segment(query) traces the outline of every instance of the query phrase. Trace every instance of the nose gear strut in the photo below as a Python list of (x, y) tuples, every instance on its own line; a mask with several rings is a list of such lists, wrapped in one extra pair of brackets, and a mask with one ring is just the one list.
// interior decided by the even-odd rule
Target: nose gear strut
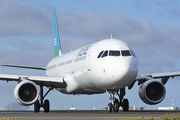
[[(108, 104), (108, 111), (111, 112), (112, 112), (113, 109), (114, 112), (118, 112), (119, 110), (120, 105), (123, 109), (123, 111), (128, 111), (129, 109), (129, 103), (128, 99), (123, 99), (125, 95), (125, 88), (121, 88), (123, 89), (111, 90), (106, 90), (110, 93), (110, 97), (111, 103)], [(118, 95), (119, 99), (119, 101), (114, 97), (115, 93)], [(120, 95), (119, 93), (120, 90)]]

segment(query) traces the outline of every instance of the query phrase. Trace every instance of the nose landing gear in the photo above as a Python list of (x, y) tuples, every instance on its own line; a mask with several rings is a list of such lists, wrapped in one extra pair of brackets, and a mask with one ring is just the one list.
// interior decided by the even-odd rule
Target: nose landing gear
[[(123, 111), (128, 111), (129, 109), (129, 103), (128, 99), (123, 99), (125, 95), (125, 88), (122, 89), (120, 89), (120, 93), (119, 95), (119, 90), (108, 90), (108, 91), (110, 94), (110, 98), (112, 102), (108, 104), (108, 111), (111, 112), (112, 112), (112, 109), (114, 112), (118, 112), (119, 110), (120, 105), (123, 109)], [(119, 101), (114, 97), (115, 93), (119, 96)]]

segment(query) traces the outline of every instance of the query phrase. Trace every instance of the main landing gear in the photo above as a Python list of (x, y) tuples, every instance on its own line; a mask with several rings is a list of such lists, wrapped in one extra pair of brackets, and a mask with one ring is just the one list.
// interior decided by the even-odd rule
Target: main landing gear
[[(46, 99), (45, 101), (44, 99), (45, 97), (53, 88), (49, 88), (49, 89), (43, 97), (43, 85), (40, 85), (40, 103), (38, 99), (34, 104), (34, 112), (39, 112), (41, 106), (42, 107), (44, 108), (44, 112), (48, 113), (50, 109), (50, 108), (49, 105), (50, 107), (49, 100)], [(43, 101), (44, 100), (44, 103)]]
[[(110, 98), (112, 101), (112, 102), (108, 104), (108, 111), (111, 112), (112, 112), (113, 109), (114, 112), (118, 112), (119, 110), (120, 105), (123, 109), (123, 111), (128, 111), (129, 109), (129, 103), (128, 99), (123, 99), (125, 95), (125, 88), (121, 89), (120, 88), (120, 93), (119, 95), (119, 90), (108, 90), (108, 91), (110, 94)], [(115, 93), (119, 96), (119, 101), (114, 97)]]

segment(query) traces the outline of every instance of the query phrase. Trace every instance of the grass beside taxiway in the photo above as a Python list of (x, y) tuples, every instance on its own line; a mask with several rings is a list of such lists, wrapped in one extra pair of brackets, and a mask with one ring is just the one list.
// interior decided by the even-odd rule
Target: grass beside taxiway
[[(180, 120), (180, 114), (169, 114), (171, 115), (167, 114), (165, 115), (160, 117), (160, 120)], [(149, 118), (140, 116), (136, 118), (131, 118), (127, 117), (124, 119), (119, 119), (122, 120), (156, 120), (156, 118), (150, 117)]]
[(19, 118), (13, 118), (5, 117), (1, 117), (0, 120), (19, 120)]

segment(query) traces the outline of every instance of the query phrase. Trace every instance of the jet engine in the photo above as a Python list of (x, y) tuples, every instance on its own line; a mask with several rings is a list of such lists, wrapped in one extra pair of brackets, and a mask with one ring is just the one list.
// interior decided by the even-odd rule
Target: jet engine
[(34, 104), (37, 99), (38, 99), (39, 95), (39, 89), (37, 85), (33, 82), (28, 80), (26, 80), (21, 82), (15, 87), (14, 92), (14, 96), (17, 102), (22, 105), (24, 106), (28, 106)]
[(152, 105), (160, 103), (165, 97), (166, 93), (166, 91), (165, 87), (160, 81), (154, 80), (150, 80), (145, 82), (140, 86), (139, 91), (139, 95), (142, 101), (146, 103), (147, 104)]

